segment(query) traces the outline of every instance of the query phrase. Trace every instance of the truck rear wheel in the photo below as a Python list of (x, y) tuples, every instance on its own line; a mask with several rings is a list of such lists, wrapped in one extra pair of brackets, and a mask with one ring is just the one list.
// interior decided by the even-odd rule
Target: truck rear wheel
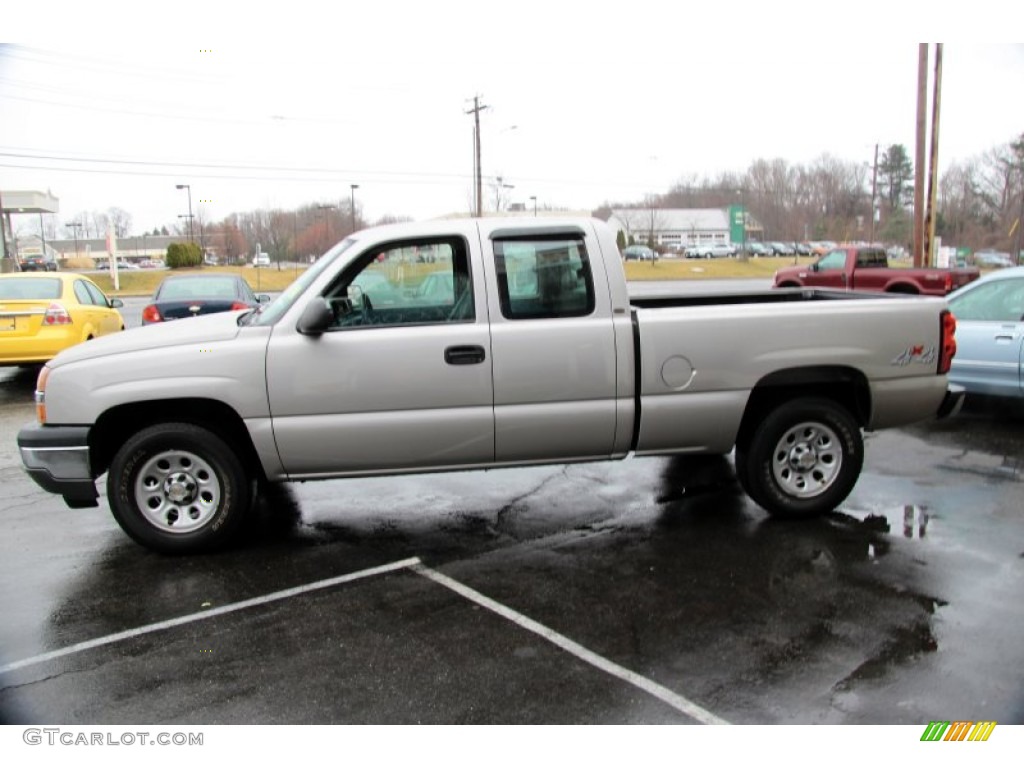
[(188, 423), (164, 423), (143, 429), (128, 439), (112, 460), (107, 479), (108, 500), (115, 519), (126, 533), (137, 542), (153, 550), (169, 554), (182, 554), (215, 549), (227, 543), (238, 530), (252, 499), (251, 479), (239, 459), (224, 440), (207, 429)]
[(790, 400), (770, 412), (744, 448), (736, 448), (736, 471), (740, 483), (749, 496), (773, 516), (791, 518), (816, 516), (834, 510), (850, 493), (859, 477), (863, 462), (863, 441), (859, 427), (848, 411), (837, 403), (827, 399)]

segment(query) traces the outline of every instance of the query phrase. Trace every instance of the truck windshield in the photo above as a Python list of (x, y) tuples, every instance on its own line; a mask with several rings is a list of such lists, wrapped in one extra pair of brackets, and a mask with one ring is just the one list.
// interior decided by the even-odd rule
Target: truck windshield
[(273, 301), (242, 317), (242, 323), (248, 325), (272, 325), (285, 314), (294, 303), (327, 267), (333, 263), (340, 255), (353, 245), (355, 241), (351, 239), (346, 239), (338, 244), (322, 256), (308, 269), (292, 283)]

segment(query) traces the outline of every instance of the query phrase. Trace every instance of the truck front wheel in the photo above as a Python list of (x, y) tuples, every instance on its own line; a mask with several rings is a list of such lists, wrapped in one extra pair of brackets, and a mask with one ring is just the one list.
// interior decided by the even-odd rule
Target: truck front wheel
[(736, 448), (737, 478), (749, 496), (773, 516), (790, 518), (815, 516), (834, 510), (851, 492), (859, 476), (863, 463), (863, 441), (859, 426), (847, 410), (834, 401), (822, 398), (786, 402), (768, 414), (745, 448)]
[(107, 483), (108, 500), (115, 519), (126, 533), (137, 542), (153, 550), (170, 554), (182, 554), (209, 550), (225, 545), (237, 531), (251, 502), (251, 480), (238, 457), (220, 437), (201, 427), (187, 423), (163, 423), (143, 429), (127, 440), (111, 461)]

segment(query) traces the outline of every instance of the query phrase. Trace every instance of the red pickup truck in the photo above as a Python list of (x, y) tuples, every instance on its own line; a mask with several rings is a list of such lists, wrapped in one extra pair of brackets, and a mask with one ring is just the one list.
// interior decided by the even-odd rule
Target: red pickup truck
[(912, 268), (890, 267), (884, 249), (876, 246), (840, 246), (831, 250), (810, 266), (795, 266), (778, 270), (774, 277), (774, 287), (822, 287), (855, 290), (942, 296), (978, 278), (980, 274), (978, 268)]

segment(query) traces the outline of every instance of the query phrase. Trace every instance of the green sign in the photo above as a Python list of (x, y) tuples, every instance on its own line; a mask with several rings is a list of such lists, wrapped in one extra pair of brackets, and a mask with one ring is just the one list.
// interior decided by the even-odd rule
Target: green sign
[(729, 206), (730, 238), (731, 243), (742, 243), (746, 241), (745, 230), (745, 207), (738, 205)]

